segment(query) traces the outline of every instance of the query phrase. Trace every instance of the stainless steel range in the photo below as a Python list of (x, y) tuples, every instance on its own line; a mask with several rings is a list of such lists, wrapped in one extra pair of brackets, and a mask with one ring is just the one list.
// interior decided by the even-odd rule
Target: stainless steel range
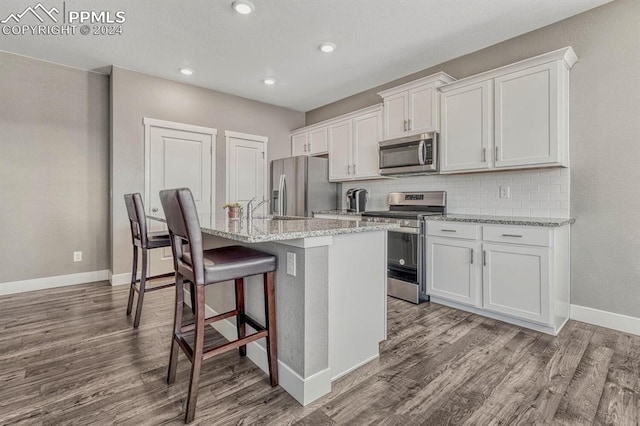
[(383, 211), (368, 211), (363, 213), (363, 221), (393, 223), (399, 223), (401, 227), (388, 231), (388, 295), (414, 303), (429, 300), (426, 291), (425, 257), (422, 252), (425, 246), (425, 232), (423, 222), (419, 218), (430, 215), (441, 215), (446, 213), (446, 191), (430, 191), (428, 192), (394, 192), (389, 194), (389, 210)]

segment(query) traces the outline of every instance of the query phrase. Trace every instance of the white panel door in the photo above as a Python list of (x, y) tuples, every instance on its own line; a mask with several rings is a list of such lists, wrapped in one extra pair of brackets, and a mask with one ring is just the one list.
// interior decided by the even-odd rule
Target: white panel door
[(291, 137), (292, 141), (292, 156), (305, 155), (308, 153), (308, 132), (304, 131), (304, 132), (292, 135)]
[[(227, 199), (228, 203), (238, 202), (242, 204), (245, 209), (246, 215), (246, 203), (255, 197), (253, 206), (257, 206), (266, 196), (266, 144), (262, 141), (252, 140), (227, 136), (228, 155), (227, 168), (227, 179), (228, 184)], [(265, 204), (254, 212), (254, 216), (268, 214), (268, 204)]]
[(440, 145), (441, 153), (441, 172), (454, 171), (480, 170), (489, 168), (492, 154), (489, 148), (492, 135), (493, 124), (492, 107), (492, 81), (489, 80), (441, 93), (441, 141)]
[(560, 65), (556, 62), (526, 69), (495, 78), (495, 167), (510, 167), (523, 165), (555, 163), (559, 162), (558, 144), (559, 108), (558, 69)]
[(481, 306), (480, 294), (481, 296), (478, 268), (477, 243), (473, 241), (436, 237), (429, 237), (427, 241), (427, 293), (434, 296), (474, 306)]
[(384, 139), (403, 137), (406, 133), (407, 127), (407, 120), (409, 115), (408, 110), (408, 92), (402, 92), (402, 93), (384, 98), (384, 129), (385, 135)]
[(348, 119), (330, 125), (328, 128), (329, 146), (329, 172), (330, 180), (346, 180), (352, 178), (352, 140), (353, 136), (352, 123), (353, 119)]
[(327, 127), (320, 127), (320, 128), (309, 131), (309, 137), (308, 154), (314, 155), (328, 152)]
[[(154, 216), (165, 217), (159, 198), (159, 192), (164, 189), (186, 187), (190, 189), (193, 195), (200, 220), (205, 221), (211, 221), (213, 192), (212, 179), (212, 153), (213, 135), (202, 133), (156, 126), (151, 125), (148, 132), (147, 185), (148, 191), (146, 198), (147, 213)], [(150, 274), (154, 275), (173, 271), (173, 261), (170, 247), (158, 250), (151, 250), (149, 256)], [(149, 221), (149, 232), (166, 230), (166, 224), (155, 221)]]
[(353, 147), (353, 171), (356, 178), (372, 177), (379, 176), (378, 169), (378, 143), (381, 137), (381, 115), (378, 111), (357, 117), (353, 119), (354, 132)]
[(436, 130), (436, 116), (437, 106), (435, 103), (437, 99), (436, 90), (431, 84), (419, 87), (409, 90), (409, 116), (408, 129), (410, 133), (418, 133), (432, 131)]
[(483, 274), (483, 305), (485, 309), (519, 318), (546, 324), (550, 324), (550, 250), (546, 248), (501, 244), (483, 244), (483, 255), (484, 259)]

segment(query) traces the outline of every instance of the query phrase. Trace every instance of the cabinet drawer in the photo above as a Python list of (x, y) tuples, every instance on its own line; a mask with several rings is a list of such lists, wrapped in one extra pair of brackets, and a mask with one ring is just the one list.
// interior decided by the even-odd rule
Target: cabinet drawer
[(547, 247), (551, 245), (551, 239), (550, 230), (546, 228), (514, 227), (490, 226), (483, 226), (483, 240), (486, 241), (522, 244), (528, 245), (543, 246)]
[(427, 234), (430, 236), (438, 236), (465, 239), (470, 239), (474, 240), (479, 238), (479, 228), (477, 225), (463, 224), (450, 222), (432, 221), (427, 221)]

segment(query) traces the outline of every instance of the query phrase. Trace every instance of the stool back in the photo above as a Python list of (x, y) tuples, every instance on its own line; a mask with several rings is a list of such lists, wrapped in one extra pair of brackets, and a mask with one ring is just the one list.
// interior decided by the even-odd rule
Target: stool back
[[(191, 191), (187, 188), (180, 188), (176, 189), (169, 189), (160, 191), (160, 199), (168, 226), (176, 271), (187, 277), (196, 284), (204, 286), (204, 267), (202, 235), (195, 203)], [(190, 264), (184, 261), (183, 245), (185, 239), (190, 247)]]
[(125, 194), (124, 198), (130, 223), (132, 242), (134, 245), (138, 245), (144, 248), (147, 247), (148, 240), (146, 218), (142, 198), (140, 193), (132, 193), (130, 194)]

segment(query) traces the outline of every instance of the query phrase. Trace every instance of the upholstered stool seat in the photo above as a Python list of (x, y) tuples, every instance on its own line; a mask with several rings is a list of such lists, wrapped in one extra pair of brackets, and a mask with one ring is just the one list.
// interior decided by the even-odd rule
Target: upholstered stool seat
[[(208, 283), (231, 280), (240, 277), (262, 274), (268, 272), (276, 270), (277, 265), (275, 256), (253, 249), (242, 246), (228, 246), (204, 251), (203, 255), (204, 269), (204, 280)], [(184, 261), (188, 266), (192, 267), (192, 262), (190, 253), (185, 253), (183, 256)]]
[[(170, 385), (175, 381), (179, 348), (183, 350), (192, 365), (185, 417), (185, 422), (191, 422), (195, 416), (199, 379), (202, 361), (222, 353), (238, 348), (241, 357), (246, 355), (246, 344), (265, 337), (271, 385), (275, 387), (278, 383), (274, 272), (277, 268), (277, 256), (247, 247), (236, 245), (203, 251), (202, 235), (195, 203), (190, 190), (184, 188), (160, 191), (160, 198), (167, 222), (174, 259), (176, 282), (175, 314), (167, 381)], [(233, 310), (205, 319), (205, 286), (232, 280), (235, 281), (236, 306)], [(245, 312), (244, 277), (263, 274), (263, 283), (265, 314), (265, 326), (260, 324)], [(232, 317), (236, 317), (237, 339), (213, 348), (204, 350), (204, 333), (205, 325)], [(183, 284), (184, 280), (190, 280), (195, 287), (192, 291), (192, 309), (196, 320), (190, 324), (182, 324), (184, 295)], [(190, 253), (183, 251), (183, 239), (190, 245)], [(257, 331), (247, 337), (246, 324)], [(184, 334), (194, 332), (193, 345)]]

